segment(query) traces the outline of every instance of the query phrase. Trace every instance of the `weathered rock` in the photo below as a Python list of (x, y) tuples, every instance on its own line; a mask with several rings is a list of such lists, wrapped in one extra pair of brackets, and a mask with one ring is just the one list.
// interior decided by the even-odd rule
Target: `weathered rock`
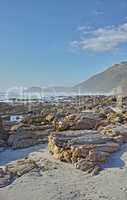
[(103, 128), (109, 125), (108, 121), (104, 120), (101, 121), (96, 124), (96, 125), (95, 129), (99, 131), (103, 130)]
[(0, 139), (5, 140), (5, 142), (8, 138), (8, 133), (2, 128), (0, 128)]
[(54, 158), (58, 159), (62, 161), (73, 163), (76, 167), (76, 168), (80, 169), (84, 171), (90, 172), (95, 171), (92, 173), (97, 173), (97, 168), (99, 171), (100, 167), (100, 163), (106, 162), (107, 158), (111, 155), (110, 154), (118, 150), (120, 145), (114, 142), (113, 142), (111, 137), (102, 135), (97, 132), (98, 131), (87, 130), (81, 131), (72, 131), (54, 132), (49, 136), (49, 140), (48, 144), (49, 152), (53, 154)]
[(127, 127), (126, 127), (123, 125), (110, 125), (105, 127), (104, 127), (101, 132), (102, 134), (107, 135), (113, 138), (114, 141), (121, 143), (126, 143), (127, 141)]
[(7, 147), (7, 144), (5, 140), (0, 139), (0, 147)]
[(25, 174), (31, 172), (33, 170), (34, 170), (40, 175), (42, 175), (43, 172), (55, 169), (57, 169), (57, 163), (49, 161), (48, 159), (44, 159), (42, 155), (42, 153), (37, 153), (33, 156), (34, 155), (30, 155), (26, 158), (12, 162), (13, 163), (7, 164), (4, 168), (0, 168), (0, 188), (5, 187), (13, 182), (16, 178), (20, 177)]
[(0, 118), (0, 128), (3, 128), (3, 121), (1, 117)]
[[(92, 173), (93, 171), (94, 169), (95, 171), (95, 167), (97, 170), (97, 166), (96, 163), (92, 162), (93, 161), (88, 161), (84, 159), (80, 159), (76, 164), (75, 162), (75, 166), (76, 168), (81, 170), (87, 173)], [(99, 166), (98, 165), (98, 169), (96, 173), (97, 174), (100, 170)]]
[(12, 183), (12, 182), (14, 179), (14, 174), (10, 172), (5, 168), (6, 169), (0, 168), (0, 188), (5, 187)]
[(46, 124), (46, 120), (45, 117), (44, 117), (40, 115), (36, 116), (30, 116), (26, 117), (23, 121), (24, 124), (31, 125), (37, 125), (37, 126), (42, 124), (42, 123)]
[(8, 164), (7, 166), (7, 170), (13, 174), (14, 175), (19, 177), (27, 173), (33, 169), (35, 168), (35, 164), (34, 161), (30, 160), (27, 158), (25, 159), (19, 160), (12, 164)]
[(10, 129), (10, 131), (13, 131), (11, 132), (16, 131), (20, 128), (24, 126), (24, 124), (23, 123), (18, 123), (20, 124), (13, 125)]
[(56, 121), (55, 126), (55, 130), (59, 131), (63, 131), (68, 129), (71, 130), (84, 130), (95, 129), (97, 123), (99, 123), (103, 118), (102, 114), (96, 113), (91, 112), (93, 113), (89, 113), (75, 114), (66, 116), (64, 119), (59, 119), (61, 120)]
[(46, 119), (46, 121), (50, 122), (48, 123), (52, 122), (55, 117), (55, 115), (53, 114), (48, 114), (45, 119)]
[(5, 147), (7, 144), (7, 140), (9, 135), (8, 135), (7, 131), (4, 130), (3, 126), (3, 122), (1, 118), (0, 119), (0, 147)]
[(108, 113), (107, 115), (107, 119), (109, 122), (110, 123), (114, 124), (123, 123), (124, 121), (124, 117), (122, 113)]
[(9, 137), (8, 141), (8, 145), (12, 147), (13, 149), (24, 148), (34, 145), (42, 143), (46, 143), (48, 140), (48, 134), (49, 136), (51, 126), (47, 126), (48, 125), (44, 126), (40, 126), (38, 127), (36, 126), (24, 127), (17, 129), (16, 133), (11, 134)]

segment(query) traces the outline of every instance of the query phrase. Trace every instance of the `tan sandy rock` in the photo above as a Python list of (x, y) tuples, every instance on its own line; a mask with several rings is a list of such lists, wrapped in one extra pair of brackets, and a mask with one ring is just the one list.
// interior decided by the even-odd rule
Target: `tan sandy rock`
[(42, 126), (31, 126), (18, 128), (16, 132), (10, 135), (8, 139), (8, 145), (12, 147), (13, 149), (24, 148), (38, 144), (42, 143), (46, 143), (48, 140), (48, 136), (50, 132), (51, 128), (52, 127), (48, 125), (44, 125)]
[(113, 142), (111, 137), (100, 134), (96, 131), (90, 130), (82, 130), (78, 131), (73, 131), (53, 132), (49, 137), (48, 145), (49, 151), (52, 155), (53, 154), (54, 158), (58, 159), (62, 161), (67, 162), (74, 164), (77, 168), (82, 170), (85, 171), (91, 172), (95, 170), (96, 173), (100, 168), (100, 164), (107, 161), (107, 159), (111, 154), (119, 149), (120, 145), (114, 142)]

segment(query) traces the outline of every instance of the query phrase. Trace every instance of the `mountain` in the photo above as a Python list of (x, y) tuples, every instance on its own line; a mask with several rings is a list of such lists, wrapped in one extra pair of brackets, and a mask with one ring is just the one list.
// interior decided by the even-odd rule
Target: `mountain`
[(113, 66), (98, 74), (93, 76), (87, 80), (73, 87), (59, 87), (61, 86), (53, 87), (42, 88), (38, 87), (31, 87), (24, 91), (27, 93), (37, 93), (43, 96), (49, 95), (52, 96), (57, 96), (79, 94), (83, 94), (94, 93), (92, 94), (99, 93), (114, 93), (127, 92), (127, 60), (126, 62), (122, 62), (118, 64), (114, 64)]
[(116, 93), (117, 91), (120, 92), (120, 90), (125, 91), (127, 92), (127, 62), (121, 62), (120, 64), (116, 64), (109, 68), (103, 72), (93, 76), (87, 80), (73, 87), (73, 91), (74, 90), (78, 92), (79, 91), (82, 93), (89, 93), (87, 92), (96, 93), (112, 93), (112, 92)]

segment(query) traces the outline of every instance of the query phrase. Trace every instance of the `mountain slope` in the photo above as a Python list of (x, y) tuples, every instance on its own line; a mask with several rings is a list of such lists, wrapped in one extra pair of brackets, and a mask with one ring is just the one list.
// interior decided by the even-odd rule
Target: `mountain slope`
[(114, 92), (115, 93), (124, 91), (127, 92), (127, 62), (121, 62), (120, 64), (116, 64), (109, 68), (103, 72), (93, 76), (87, 80), (73, 87), (50, 87), (46, 88), (34, 87), (29, 88), (24, 92), (28, 93), (37, 93), (45, 95), (68, 95), (79, 94), (79, 92), (83, 94), (90, 93), (110, 93)]
[(96, 92), (103, 93), (109, 93), (115, 91), (117, 91), (118, 88), (120, 88), (127, 91), (127, 62), (121, 62), (120, 64), (116, 64), (109, 68), (103, 72), (96, 75), (81, 83), (77, 85), (73, 88), (75, 91), (79, 91), (83, 93), (91, 92), (96, 93)]

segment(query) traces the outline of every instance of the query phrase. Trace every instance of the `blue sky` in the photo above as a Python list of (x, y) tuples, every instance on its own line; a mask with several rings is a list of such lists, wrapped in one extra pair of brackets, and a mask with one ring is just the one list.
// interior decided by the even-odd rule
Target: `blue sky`
[(86, 79), (92, 75), (102, 71), (113, 64), (127, 59), (127, 0), (10, 0), (0, 0), (0, 71), (0, 85), (1, 89), (16, 86), (55, 86), (62, 85), (69, 86), (74, 85)]

